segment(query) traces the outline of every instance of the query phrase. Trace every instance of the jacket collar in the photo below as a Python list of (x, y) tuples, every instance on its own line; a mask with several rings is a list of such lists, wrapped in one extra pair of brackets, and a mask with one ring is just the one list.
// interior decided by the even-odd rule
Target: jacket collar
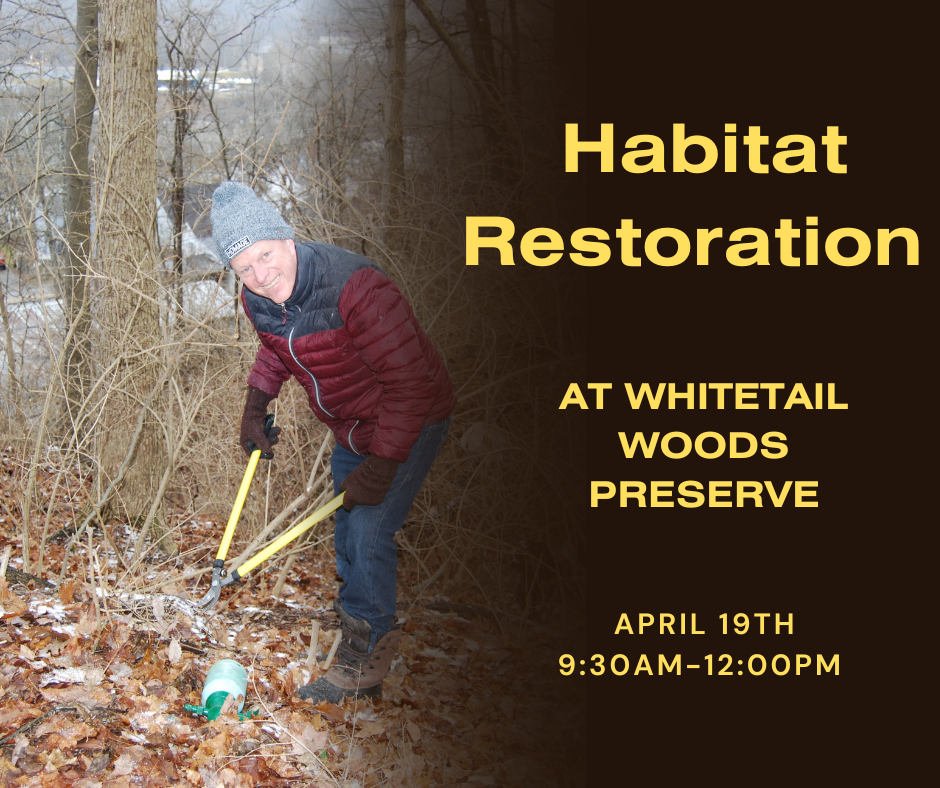
[(295, 247), (297, 255), (297, 274), (293, 291), (285, 303), (285, 306), (297, 305), (302, 306), (307, 303), (314, 286), (316, 267), (315, 257), (312, 249), (303, 244), (295, 243)]

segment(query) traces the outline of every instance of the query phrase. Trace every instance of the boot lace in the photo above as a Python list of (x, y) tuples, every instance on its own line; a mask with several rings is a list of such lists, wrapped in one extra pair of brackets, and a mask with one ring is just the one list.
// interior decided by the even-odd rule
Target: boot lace
[(372, 655), (355, 649), (345, 638), (340, 644), (338, 649), (333, 667), (344, 672), (355, 675), (359, 674), (367, 668), (372, 668), (371, 659)]

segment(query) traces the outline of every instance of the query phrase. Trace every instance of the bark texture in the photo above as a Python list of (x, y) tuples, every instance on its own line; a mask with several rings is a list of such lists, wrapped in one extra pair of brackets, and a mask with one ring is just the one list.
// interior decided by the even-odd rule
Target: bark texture
[(389, 0), (387, 41), (388, 63), (388, 81), (386, 115), (386, 138), (385, 145), (386, 181), (384, 187), (384, 206), (386, 230), (384, 240), (387, 245), (394, 246), (401, 242), (401, 207), (405, 176), (404, 137), (404, 104), (407, 56), (406, 47), (406, 31), (405, 0)]
[(90, 387), (90, 355), (88, 299), (88, 266), (90, 251), (91, 204), (90, 145), (97, 75), (98, 0), (78, 0), (76, 14), (76, 46), (72, 106), (66, 133), (66, 244), (64, 274), (66, 309), (72, 333), (65, 354), (64, 378), (66, 389), (66, 407), (62, 422), (63, 437), (79, 425), (83, 406)]
[(166, 440), (161, 429), (163, 353), (159, 318), (155, 239), (156, 188), (156, 4), (151, 0), (100, 0), (100, 127), (95, 159), (99, 193), (98, 242), (101, 264), (105, 277), (100, 318), (102, 334), (97, 348), (100, 368), (106, 377), (99, 440), (102, 488), (126, 469), (107, 513), (127, 517), (132, 524), (145, 524), (152, 512), (161, 511), (153, 506), (168, 463)]

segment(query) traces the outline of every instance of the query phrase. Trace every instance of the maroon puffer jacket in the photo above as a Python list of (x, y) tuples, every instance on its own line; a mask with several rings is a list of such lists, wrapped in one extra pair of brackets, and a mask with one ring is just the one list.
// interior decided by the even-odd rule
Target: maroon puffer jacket
[(441, 421), (451, 413), (457, 401), (449, 376), (438, 352), (418, 324), (412, 310), (393, 282), (368, 259), (332, 245), (312, 243), (297, 244), (298, 270), (294, 293), (281, 305), (243, 288), (242, 302), (262, 342), (246, 383), (276, 397), (283, 383), (293, 375), (307, 391), (311, 407), (318, 418), (329, 426), (340, 444), (358, 454), (371, 454), (403, 463), (423, 427)]

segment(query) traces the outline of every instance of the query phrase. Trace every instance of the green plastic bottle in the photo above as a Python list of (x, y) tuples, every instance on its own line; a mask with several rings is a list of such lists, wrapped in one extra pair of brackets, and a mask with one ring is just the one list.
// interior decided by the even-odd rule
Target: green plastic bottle
[(239, 717), (243, 720), (252, 716), (257, 712), (251, 711), (242, 715), (247, 691), (247, 670), (235, 660), (225, 659), (215, 663), (208, 672), (202, 694), (202, 706), (186, 704), (184, 708), (193, 713), (206, 716), (209, 721), (217, 719), (224, 703), (229, 695), (233, 695), (238, 701), (238, 707)]

